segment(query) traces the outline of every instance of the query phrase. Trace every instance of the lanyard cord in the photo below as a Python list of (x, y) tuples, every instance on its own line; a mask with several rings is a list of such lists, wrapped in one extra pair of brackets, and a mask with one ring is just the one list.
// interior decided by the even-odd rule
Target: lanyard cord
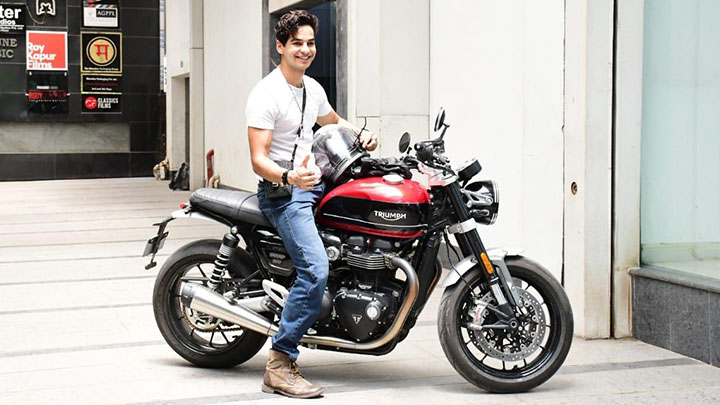
[(300, 107), (296, 98), (295, 93), (288, 82), (288, 86), (291, 91), (292, 96), (295, 103), (301, 111), (301, 122), (297, 132), (291, 159), (290, 164), (290, 169), (294, 168), (294, 160), (295, 156), (301, 136), (303, 128), (304, 118), (304, 114), (306, 103), (306, 88), (303, 81), (301, 81), (302, 85), (303, 94), (302, 107)]

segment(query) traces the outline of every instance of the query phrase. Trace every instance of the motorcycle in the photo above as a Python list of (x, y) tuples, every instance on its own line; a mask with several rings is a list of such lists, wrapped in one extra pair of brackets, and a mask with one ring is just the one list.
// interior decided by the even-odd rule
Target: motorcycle
[[(482, 168), (476, 158), (453, 170), (444, 150), (444, 137), (448, 127), (442, 108), (435, 121), (436, 139), (418, 142), (410, 149), (410, 135), (406, 133), (400, 139), (400, 158), (371, 158), (359, 145), (359, 135), (339, 126), (323, 126), (314, 137), (313, 150), (324, 177), (336, 186), (323, 197), (316, 210), (316, 224), (331, 266), (318, 320), (299, 341), (301, 345), (313, 349), (376, 355), (387, 354), (406, 338), (440, 279), (443, 270), (438, 257), (442, 240), (458, 259), (443, 282), (437, 324), (442, 349), (455, 370), (469, 382), (487, 391), (504, 393), (528, 391), (549, 379), (562, 365), (570, 349), (573, 333), (573, 312), (563, 288), (547, 269), (513, 249), (486, 249), (476, 228), (478, 224), (491, 225), (496, 221), (499, 206), (498, 189), (493, 181), (472, 181)], [(154, 316), (164, 338), (173, 350), (194, 365), (216, 368), (237, 366), (253, 357), (278, 330), (278, 322), (294, 277), (294, 268), (283, 242), (258, 207), (257, 197), (251, 192), (202, 188), (194, 192), (187, 203), (158, 224), (158, 234), (149, 239), (143, 256), (153, 255), (147, 269), (155, 265), (154, 259), (168, 235), (167, 224), (177, 218), (208, 220), (229, 227), (223, 239), (198, 240), (181, 247), (167, 259), (157, 277), (153, 294)], [(413, 171), (428, 175), (428, 186), (413, 180)], [(448, 240), (453, 234), (460, 252)]]

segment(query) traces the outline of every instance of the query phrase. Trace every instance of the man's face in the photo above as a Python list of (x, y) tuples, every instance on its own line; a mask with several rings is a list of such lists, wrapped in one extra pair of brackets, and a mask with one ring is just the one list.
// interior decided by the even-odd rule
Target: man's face
[(285, 45), (276, 40), (276, 48), (281, 57), (281, 61), (291, 68), (297, 70), (305, 71), (309, 67), (315, 56), (316, 52), (314, 32), (311, 26), (304, 25), (299, 27), (296, 33), (290, 37)]

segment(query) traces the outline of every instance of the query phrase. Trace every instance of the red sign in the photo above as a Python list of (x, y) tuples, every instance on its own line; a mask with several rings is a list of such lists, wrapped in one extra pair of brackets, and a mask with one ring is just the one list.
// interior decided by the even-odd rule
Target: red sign
[(67, 70), (67, 32), (37, 31), (26, 31), (27, 45), (27, 70)]
[(29, 90), (28, 93), (28, 99), (32, 101), (66, 101), (68, 96), (67, 91), (63, 90)]
[(98, 103), (96, 98), (92, 96), (89, 96), (84, 100), (85, 108), (89, 110), (93, 110), (97, 108), (98, 104)]

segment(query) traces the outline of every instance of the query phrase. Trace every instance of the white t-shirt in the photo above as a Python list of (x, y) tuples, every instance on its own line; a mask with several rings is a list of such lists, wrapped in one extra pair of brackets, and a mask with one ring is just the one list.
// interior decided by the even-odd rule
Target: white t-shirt
[[(290, 160), (301, 121), (301, 111), (303, 96), (303, 89), (292, 86), (288, 83), (279, 68), (276, 68), (256, 85), (250, 93), (246, 108), (246, 119), (248, 127), (252, 127), (260, 129), (269, 129), (273, 131), (269, 156), (270, 160)], [(306, 89), (306, 102), (302, 133), (295, 156), (294, 167), (298, 168), (309, 153), (310, 157), (308, 168), (315, 171), (320, 178), (320, 170), (315, 164), (314, 156), (311, 152), (313, 137), (312, 129), (317, 120), (317, 116), (324, 116), (332, 111), (323, 87), (315, 80), (307, 76), (303, 76), (303, 82)]]

